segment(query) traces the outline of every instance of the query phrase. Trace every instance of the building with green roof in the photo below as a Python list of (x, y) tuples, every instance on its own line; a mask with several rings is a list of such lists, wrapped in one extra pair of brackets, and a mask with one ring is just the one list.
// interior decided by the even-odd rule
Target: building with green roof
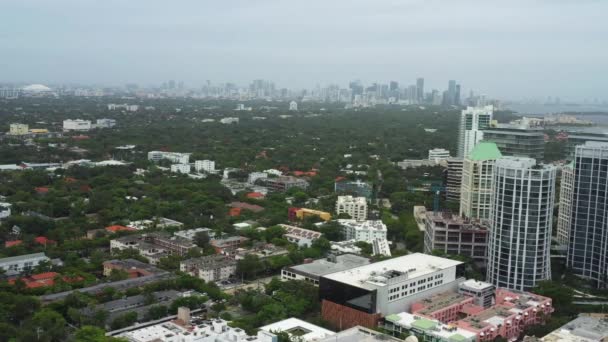
[(473, 149), (464, 161), (463, 165), (460, 206), (460, 215), (470, 219), (474, 219), (485, 220), (489, 219), (492, 190), (492, 180), (494, 165), (495, 161), (503, 156), (496, 144), (491, 142), (479, 142)]

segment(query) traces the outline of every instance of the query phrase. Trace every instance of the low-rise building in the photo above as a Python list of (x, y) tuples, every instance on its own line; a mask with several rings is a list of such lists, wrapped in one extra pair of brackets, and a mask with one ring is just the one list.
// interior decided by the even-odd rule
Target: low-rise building
[(440, 161), (442, 161), (446, 160), (450, 158), (450, 151), (445, 149), (440, 148), (436, 148), (428, 151), (428, 160), (437, 163)]
[[(154, 299), (153, 303), (149, 303), (150, 297), (144, 294), (126, 297), (106, 302), (93, 306), (88, 306), (79, 310), (82, 315), (89, 318), (93, 318), (100, 311), (108, 313), (105, 322), (112, 322), (117, 318), (128, 312), (137, 313), (137, 322), (146, 322), (148, 319), (147, 315), (151, 307), (162, 305), (170, 308), (173, 301), (183, 296), (183, 294), (175, 290), (167, 290), (153, 292), (149, 295)], [(109, 328), (108, 324), (105, 326)]]
[[(442, 341), (494, 341), (498, 336), (510, 341), (515, 341), (519, 339), (526, 328), (533, 325), (542, 323), (553, 311), (550, 298), (545, 297), (526, 292), (512, 291), (500, 288), (495, 291), (496, 304), (485, 308), (476, 304), (477, 298), (471, 295), (450, 291), (432, 296), (412, 304), (411, 313), (401, 313), (385, 317), (384, 328), (395, 333), (411, 333), (424, 336), (425, 340)], [(469, 279), (468, 283), (475, 282)]]
[(111, 128), (115, 126), (116, 124), (116, 120), (112, 119), (104, 118), (100, 119), (97, 119), (96, 122), (96, 127), (99, 128)]
[(582, 314), (575, 319), (567, 323), (561, 327), (547, 335), (537, 340), (543, 342), (593, 342), (608, 341), (608, 322), (604, 314), (597, 315), (591, 314)]
[(223, 254), (229, 254), (229, 251), (234, 250), (241, 247), (242, 244), (249, 240), (248, 238), (240, 236), (234, 236), (230, 237), (217, 239), (212, 239), (209, 244), (215, 249), (216, 253)]
[(360, 326), (354, 326), (354, 327), (334, 333), (336, 334), (319, 340), (317, 342), (372, 342), (376, 341), (393, 342), (403, 342), (403, 340), (375, 330), (370, 329)]
[(310, 247), (313, 241), (321, 237), (322, 233), (315, 231), (289, 225), (281, 224), (279, 226), (285, 229), (285, 233), (283, 237), (287, 239), (288, 241), (296, 244), (300, 247)]
[(352, 219), (339, 219), (337, 221), (342, 227), (345, 240), (351, 240), (362, 241), (370, 243), (377, 239), (387, 239), (387, 226), (380, 220), (373, 220), (359, 221)]
[(201, 227), (197, 228), (178, 231), (174, 233), (174, 236), (180, 237), (188, 240), (193, 241), (197, 233), (207, 233), (207, 235), (211, 238), (215, 237), (215, 232), (209, 228), (204, 228)]
[(184, 272), (204, 280), (207, 282), (217, 282), (228, 279), (235, 275), (237, 262), (233, 259), (223, 255), (212, 255), (203, 257), (185, 260), (180, 263), (180, 271)]
[(228, 255), (232, 257), (236, 260), (240, 260), (244, 259), (248, 255), (252, 255), (256, 256), (260, 259), (264, 259), (272, 257), (279, 256), (288, 255), (289, 251), (282, 247), (277, 246), (271, 243), (256, 243), (253, 247), (249, 248), (237, 248), (237, 249), (224, 254)]
[(331, 214), (323, 211), (305, 208), (298, 208), (295, 211), (296, 220), (303, 220), (309, 217), (317, 217), (324, 221), (328, 221), (331, 220)]
[(227, 117), (220, 119), (220, 123), (225, 124), (232, 124), (239, 123), (239, 118), (233, 117)]
[(247, 183), (252, 185), (256, 183), (257, 180), (264, 179), (268, 178), (268, 174), (264, 172), (251, 172), (248, 176), (248, 177)]
[(84, 278), (80, 276), (63, 276), (56, 272), (45, 272), (24, 277), (9, 279), (8, 284), (14, 285), (18, 280), (22, 282), (27, 289), (34, 289), (39, 288), (50, 287), (55, 285), (56, 280), (60, 279), (60, 281), (71, 284), (84, 281)]
[(115, 259), (103, 262), (103, 276), (110, 276), (113, 270), (119, 270), (127, 272), (130, 278), (136, 278), (143, 277), (164, 272), (158, 268), (153, 265), (142, 262), (138, 260), (132, 259), (126, 259), (122, 260)]
[(375, 263), (325, 275), (319, 278), (319, 295), (322, 305), (322, 318), (337, 327), (347, 328), (359, 325), (371, 327), (376, 327), (381, 318), (388, 315), (410, 310), (411, 305), (415, 302), (438, 293), (456, 290), (460, 282), (464, 281), (460, 276), (464, 271), (464, 263), (448, 259), (420, 253), (414, 253), (408, 255), (385, 260)]
[(448, 212), (438, 212), (428, 211), (426, 213), (424, 237), (424, 252), (430, 254), (435, 250), (451, 255), (463, 255), (469, 257), (478, 262), (485, 263), (487, 259), (486, 250), (487, 252), (489, 233), (488, 226), (480, 221), (469, 220), (457, 215), (452, 214)]
[(359, 197), (364, 197), (369, 200), (372, 196), (373, 191), (373, 187), (369, 184), (365, 182), (359, 180), (355, 181), (349, 181), (341, 177), (335, 180), (334, 187), (335, 193), (339, 195), (349, 195)]
[(14, 123), (9, 125), (9, 135), (27, 135), (29, 132), (29, 126), (26, 124)]
[(63, 130), (66, 131), (87, 131), (91, 129), (92, 128), (92, 124), (90, 120), (86, 120), (78, 119), (74, 120), (68, 119), (63, 121)]
[(476, 334), (467, 330), (459, 328), (449, 324), (444, 324), (437, 320), (430, 319), (406, 312), (385, 316), (383, 328), (395, 334), (413, 334), (422, 337), (422, 341), (445, 342), (478, 342)]
[(458, 327), (475, 333), (478, 337), (480, 341), (493, 341), (496, 337), (500, 336), (508, 340), (517, 340), (522, 334), (525, 329), (530, 326), (542, 323), (553, 311), (552, 302), (550, 298), (524, 292), (514, 291), (499, 288), (496, 291), (496, 305), (477, 313), (452, 323), (454, 325)]
[(367, 219), (367, 201), (365, 197), (339, 196), (338, 196), (336, 204), (336, 215), (344, 214), (349, 214), (350, 218), (354, 219), (358, 221), (362, 221)]
[(149, 233), (151, 234), (131, 235), (111, 240), (110, 245), (112, 252), (117, 250), (134, 249), (138, 251), (140, 255), (146, 258), (151, 264), (156, 265), (161, 259), (170, 255), (177, 255), (181, 257), (185, 256), (191, 249), (196, 248), (196, 246), (192, 241), (166, 234), (156, 233)]
[(305, 190), (308, 188), (309, 184), (306, 180), (298, 178), (291, 176), (278, 176), (280, 177), (268, 178), (263, 180), (264, 185), (272, 191), (283, 192), (295, 187)]
[(161, 160), (165, 159), (177, 164), (189, 164), (189, 160), (191, 153), (179, 153), (175, 152), (155, 151), (148, 151), (148, 160), (150, 161), (157, 162)]
[(307, 260), (302, 264), (283, 268), (281, 274), (281, 280), (302, 280), (307, 281), (315, 285), (319, 285), (319, 278), (324, 275), (346, 270), (365, 265), (370, 263), (369, 259), (367, 258), (352, 254), (344, 254), (340, 255), (331, 255), (326, 258), (314, 260)]
[(257, 213), (258, 213), (264, 210), (264, 207), (255, 204), (251, 204), (244, 202), (231, 202), (228, 207), (234, 208), (238, 208), (251, 211)]
[(275, 334), (261, 330), (254, 336), (247, 335), (245, 331), (239, 328), (234, 328), (229, 326), (227, 321), (221, 319), (207, 320), (202, 317), (190, 317), (190, 311), (186, 308), (179, 308), (177, 317), (172, 317), (163, 322), (152, 325), (140, 326), (136, 325), (122, 332), (115, 337), (123, 338), (130, 342), (241, 342), (277, 342), (277, 337)]
[(273, 333), (284, 332), (294, 339), (301, 342), (316, 342), (324, 338), (335, 335), (336, 333), (332, 331), (295, 318), (288, 318), (259, 328), (260, 330)]
[(11, 215), (11, 210), (12, 204), (4, 202), (0, 202), (0, 220), (7, 218)]
[(45, 262), (49, 262), (51, 260), (43, 253), (34, 253), (30, 254), (10, 257), (0, 259), (0, 269), (4, 270), (8, 276), (9, 275), (20, 274), (31, 270), (37, 266), (41, 263)]
[(194, 162), (194, 167), (197, 172), (199, 172), (203, 171), (209, 173), (213, 173), (216, 171), (215, 166), (215, 161), (209, 160), (198, 160)]
[(171, 172), (176, 173), (189, 174), (191, 170), (191, 165), (189, 164), (172, 164), (170, 168), (171, 168)]

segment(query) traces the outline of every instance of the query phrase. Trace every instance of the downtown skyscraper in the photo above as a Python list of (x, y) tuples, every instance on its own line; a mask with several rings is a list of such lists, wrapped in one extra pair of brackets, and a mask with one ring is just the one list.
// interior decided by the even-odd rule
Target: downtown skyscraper
[(548, 165), (537, 165), (535, 160), (530, 158), (504, 157), (497, 160), (494, 167), (493, 187), (490, 215), (490, 235), (488, 249), (487, 281), (498, 287), (526, 291), (536, 286), (539, 281), (551, 279), (550, 247), (555, 191), (556, 167)]
[(571, 268), (575, 275), (590, 280), (598, 288), (608, 288), (608, 143), (587, 141), (584, 145), (576, 146), (574, 165), (574, 184), (572, 192), (569, 239), (567, 259), (567, 266)]
[(489, 127), (492, 119), (493, 111), (493, 105), (482, 107), (468, 107), (461, 112), (461, 116), (459, 129), (457, 158), (465, 158), (472, 151), (476, 144), (480, 142), (483, 138), (483, 130)]

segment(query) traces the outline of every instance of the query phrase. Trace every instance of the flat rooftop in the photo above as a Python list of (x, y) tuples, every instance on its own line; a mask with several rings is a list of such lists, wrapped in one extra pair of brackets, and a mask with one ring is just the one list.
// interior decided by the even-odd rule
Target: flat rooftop
[(404, 342), (401, 339), (369, 329), (359, 326), (357, 326), (352, 328), (339, 332), (332, 336), (321, 339), (319, 342), (367, 342), (388, 341), (392, 342), (395, 341)]
[(470, 279), (461, 283), (460, 286), (464, 286), (471, 289), (480, 290), (488, 289), (492, 288), (493, 290), (494, 286), (492, 284), (480, 281), (478, 281), (474, 279)]
[(440, 337), (447, 341), (476, 341), (477, 335), (472, 332), (452, 325), (444, 324), (436, 320), (432, 320), (404, 312), (396, 314), (390, 315), (385, 318), (388, 321), (396, 325), (407, 328), (415, 327), (415, 328), (426, 331), (435, 336)]
[(604, 318), (585, 316), (582, 315), (542, 338), (542, 341), (548, 342), (569, 341), (576, 342), (599, 341), (608, 338), (608, 320)]
[(324, 276), (326, 278), (356, 287), (372, 290), (381, 287), (387, 286), (388, 279), (398, 276), (407, 276), (407, 279), (414, 279), (428, 274), (447, 269), (453, 268), (464, 263), (462, 262), (421, 253), (414, 253), (408, 255), (390, 259), (355, 268), (348, 270), (332, 273)]
[(454, 304), (460, 303), (467, 299), (472, 298), (455, 292), (444, 292), (422, 300), (418, 303), (424, 304), (425, 308), (417, 312), (423, 315), (428, 315), (438, 310), (445, 308)]
[(311, 341), (316, 341), (319, 339), (334, 335), (337, 333), (296, 318), (289, 318), (284, 320), (261, 327), (260, 329), (269, 332), (286, 332), (292, 336), (298, 338), (298, 341), (306, 342)]
[(331, 258), (317, 259), (312, 262), (289, 267), (286, 269), (292, 270), (296, 272), (318, 277), (333, 273), (342, 271), (369, 264), (370, 262), (368, 258), (367, 258), (352, 254), (344, 254), (335, 257), (335, 261), (328, 260)]

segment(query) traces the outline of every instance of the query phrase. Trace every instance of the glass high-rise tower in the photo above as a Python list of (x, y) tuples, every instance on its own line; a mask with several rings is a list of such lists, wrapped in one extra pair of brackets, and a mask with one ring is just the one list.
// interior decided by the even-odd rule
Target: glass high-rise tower
[(498, 287), (524, 291), (531, 290), (539, 281), (551, 279), (550, 256), (551, 233), (555, 193), (556, 167), (548, 165), (537, 165), (535, 160), (530, 158), (504, 157), (497, 160), (494, 167), (492, 204), (490, 214), (490, 235), (488, 249), (487, 281)]
[(608, 143), (587, 141), (584, 145), (576, 146), (574, 165), (574, 185), (572, 193), (571, 210), (571, 220), (567, 264), (575, 274), (583, 278), (591, 280), (598, 288), (608, 288)]

